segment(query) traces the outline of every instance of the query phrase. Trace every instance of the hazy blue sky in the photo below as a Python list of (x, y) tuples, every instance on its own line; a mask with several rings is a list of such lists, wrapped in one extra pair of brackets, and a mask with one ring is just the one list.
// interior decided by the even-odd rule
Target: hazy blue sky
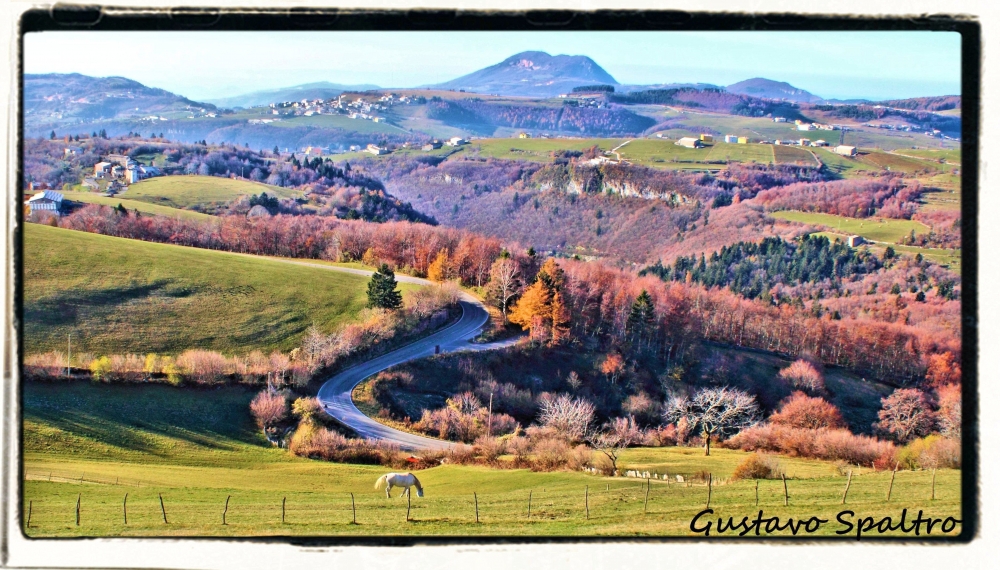
[(97, 76), (119, 75), (195, 99), (206, 99), (318, 81), (352, 84), (370, 83), (385, 87), (408, 87), (445, 81), (498, 62), (518, 52), (532, 50), (591, 57), (622, 84), (697, 82), (725, 85), (756, 76), (783, 81), (826, 98), (897, 98), (960, 93), (960, 34), (948, 32), (46, 32), (25, 35), (25, 73), (74, 72)]

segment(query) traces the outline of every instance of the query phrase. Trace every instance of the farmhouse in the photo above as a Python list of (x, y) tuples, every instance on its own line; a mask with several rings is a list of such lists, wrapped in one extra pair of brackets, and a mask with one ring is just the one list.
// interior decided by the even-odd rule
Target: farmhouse
[(842, 145), (838, 145), (834, 150), (834, 152), (840, 155), (847, 156), (854, 156), (858, 153), (856, 147), (852, 146)]
[(797, 126), (797, 130), (802, 131), (811, 131), (816, 130), (816, 128), (813, 124), (805, 123), (798, 123)]
[(738, 142), (738, 137), (735, 135), (725, 135), (724, 140), (724, 142), (728, 143), (732, 143), (734, 144)]
[(25, 202), (32, 213), (39, 211), (45, 211), (57, 214), (60, 212), (64, 198), (62, 193), (50, 190), (45, 190), (37, 193)]
[(525, 132), (521, 132), (517, 135), (519, 139), (527, 139), (531, 138), (531, 137), (530, 133)]
[(422, 146), (422, 151), (429, 151), (442, 148), (442, 144), (439, 140), (435, 140)]
[(825, 147), (829, 146), (827, 142), (828, 141), (826, 141), (822, 139), (817, 139), (819, 140), (814, 141), (811, 146), (818, 147)]
[(713, 135), (709, 134), (701, 134), (699, 138), (702, 142), (713, 142)]
[(366, 147), (365, 151), (374, 155), (382, 155), (390, 153), (385, 147), (381, 147), (374, 144), (370, 144)]
[(866, 240), (862, 237), (857, 235), (848, 236), (847, 243), (850, 247), (856, 247), (864, 244)]
[(689, 148), (700, 148), (704, 146), (701, 141), (692, 137), (683, 137), (674, 144), (677, 145)]
[(801, 146), (808, 146), (811, 144), (811, 140), (806, 138), (800, 138), (797, 143)]
[(95, 164), (94, 169), (94, 175), (98, 177), (102, 177), (109, 172), (111, 167), (111, 163), (103, 161)]
[(460, 137), (452, 137), (449, 141), (445, 143), (445, 145), (455, 147), (467, 144), (468, 141)]

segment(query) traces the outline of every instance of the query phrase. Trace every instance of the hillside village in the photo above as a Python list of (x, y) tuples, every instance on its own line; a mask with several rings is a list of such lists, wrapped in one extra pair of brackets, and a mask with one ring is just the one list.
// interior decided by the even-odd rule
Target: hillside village
[(100, 191), (108, 195), (112, 195), (123, 192), (127, 189), (129, 185), (150, 177), (160, 175), (160, 170), (153, 166), (141, 164), (128, 155), (111, 154), (93, 166), (93, 175), (85, 177), (82, 182), (83, 186), (92, 191)]

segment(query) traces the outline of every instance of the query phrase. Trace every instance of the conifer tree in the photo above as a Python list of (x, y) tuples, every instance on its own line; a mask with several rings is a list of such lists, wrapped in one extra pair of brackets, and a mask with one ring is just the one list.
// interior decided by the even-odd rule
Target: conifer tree
[(383, 263), (373, 275), (368, 285), (367, 295), (369, 308), (379, 308), (391, 310), (399, 309), (402, 305), (402, 297), (400, 292), (396, 288), (397, 284), (393, 271), (388, 265)]

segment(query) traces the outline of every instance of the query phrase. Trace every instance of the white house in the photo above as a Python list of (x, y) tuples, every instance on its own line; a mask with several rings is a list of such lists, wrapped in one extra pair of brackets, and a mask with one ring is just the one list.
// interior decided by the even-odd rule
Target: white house
[(736, 144), (738, 141), (738, 137), (735, 135), (725, 135), (724, 140), (725, 141), (723, 142)]
[(689, 148), (700, 148), (704, 146), (700, 140), (693, 137), (683, 137), (676, 142), (675, 145), (683, 146)]
[(776, 123), (782, 123), (787, 122), (787, 119), (784, 117), (774, 117), (773, 121)]
[(45, 190), (36, 194), (25, 202), (29, 207), (31, 212), (42, 211), (48, 211), (58, 214), (61, 209), (64, 198), (62, 193), (50, 190)]
[(834, 150), (834, 152), (840, 155), (847, 156), (854, 156), (858, 153), (856, 147), (852, 146), (842, 145), (838, 145)]
[(449, 141), (445, 143), (448, 146), (456, 147), (467, 143), (468, 141), (460, 137), (452, 137)]
[(82, 154), (83, 150), (81, 147), (71, 146), (64, 148), (64, 156), (73, 155), (77, 155)]
[(826, 141), (822, 139), (817, 139), (819, 140), (814, 141), (811, 146), (818, 147), (827, 147), (828, 145), (827, 141)]
[(866, 240), (862, 237), (857, 235), (848, 236), (847, 243), (850, 247), (856, 247), (864, 244)]
[(800, 123), (798, 124), (797, 125), (797, 130), (802, 131), (811, 131), (816, 130), (816, 128), (813, 124), (807, 123)]
[(102, 161), (95, 164), (94, 168), (94, 172), (95, 176), (103, 173), (108, 172), (111, 166), (111, 163)]
[(388, 154), (389, 151), (384, 147), (380, 147), (374, 144), (369, 144), (364, 151), (376, 155), (381, 155)]

